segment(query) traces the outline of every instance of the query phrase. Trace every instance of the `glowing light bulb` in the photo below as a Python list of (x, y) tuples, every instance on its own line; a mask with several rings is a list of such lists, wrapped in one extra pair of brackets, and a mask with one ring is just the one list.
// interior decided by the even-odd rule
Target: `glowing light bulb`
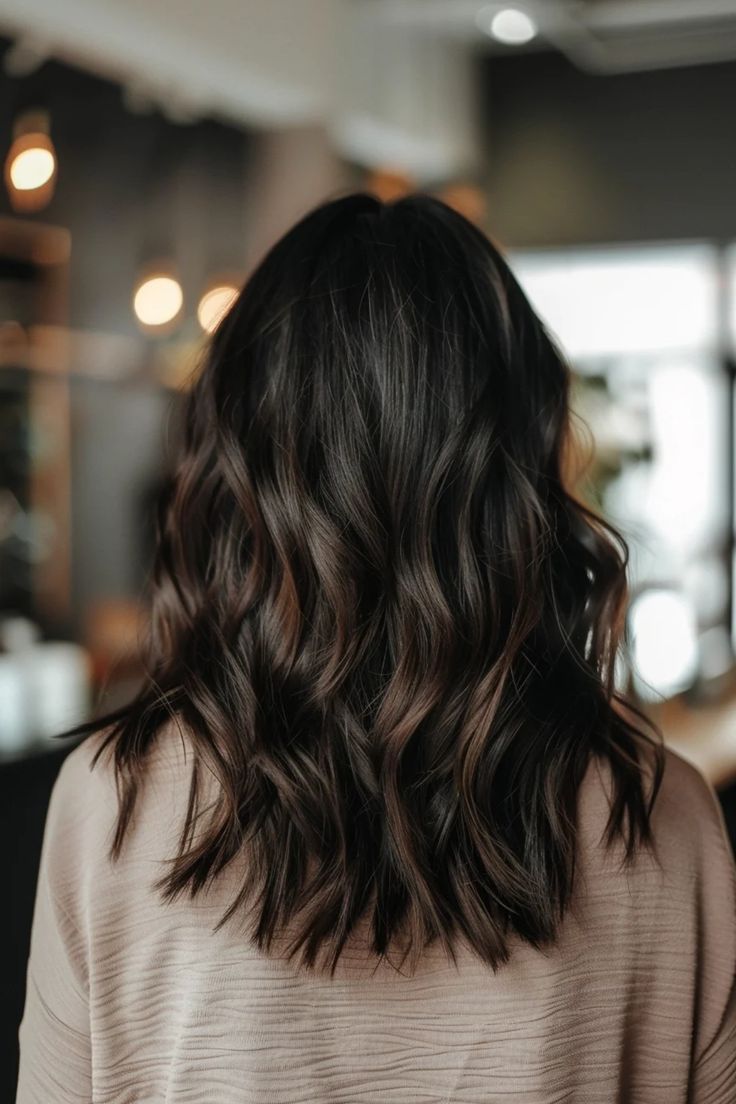
[(11, 183), (17, 190), (28, 191), (43, 187), (52, 177), (55, 171), (56, 165), (54, 154), (50, 149), (39, 146), (33, 146), (17, 153), (10, 165), (9, 172)]
[(134, 295), (133, 306), (136, 317), (144, 327), (159, 327), (171, 322), (177, 316), (183, 305), (183, 292), (180, 284), (174, 277), (158, 273), (148, 277), (139, 283)]
[(211, 288), (203, 294), (198, 305), (197, 314), (200, 325), (205, 332), (212, 333), (233, 304), (238, 295), (238, 289), (232, 285), (222, 284)]
[(4, 162), (4, 177), (11, 208), (22, 213), (40, 211), (51, 201), (54, 191), (58, 165), (56, 153), (49, 131), (50, 123), (48, 113), (42, 110), (25, 111), (15, 119), (13, 130), (13, 139)]

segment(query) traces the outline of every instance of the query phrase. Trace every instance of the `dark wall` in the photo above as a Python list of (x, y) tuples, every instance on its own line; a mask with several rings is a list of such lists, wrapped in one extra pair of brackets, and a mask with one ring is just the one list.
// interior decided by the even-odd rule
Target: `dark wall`
[(725, 240), (736, 239), (736, 128), (732, 114), (736, 97), (736, 63), (610, 76), (584, 74), (557, 54), (487, 59), (482, 64), (487, 146), (486, 161), (490, 206), (489, 222), (496, 234), (510, 245), (526, 245), (694, 238)]

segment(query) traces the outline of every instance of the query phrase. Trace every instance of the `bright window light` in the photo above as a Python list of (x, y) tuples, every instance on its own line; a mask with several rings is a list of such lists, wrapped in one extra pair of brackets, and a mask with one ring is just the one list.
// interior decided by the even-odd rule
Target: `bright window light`
[(680, 352), (712, 349), (718, 334), (718, 293), (715, 251), (708, 245), (573, 250), (552, 254), (524, 252), (511, 257), (512, 266), (536, 310), (572, 359), (628, 354)]
[(629, 614), (630, 619), (635, 677), (640, 684), (640, 691), (643, 697), (654, 700), (659, 696), (667, 698), (689, 687), (697, 675), (699, 654), (695, 619), (691, 603), (677, 590), (653, 589), (644, 592), (633, 602)]
[(728, 489), (728, 431), (727, 420), (728, 382), (725, 376), (678, 360), (668, 360), (650, 371), (647, 378), (653, 455), (647, 491), (642, 505), (642, 519), (687, 561), (690, 557), (702, 555), (702, 549), (715, 545), (726, 536)]

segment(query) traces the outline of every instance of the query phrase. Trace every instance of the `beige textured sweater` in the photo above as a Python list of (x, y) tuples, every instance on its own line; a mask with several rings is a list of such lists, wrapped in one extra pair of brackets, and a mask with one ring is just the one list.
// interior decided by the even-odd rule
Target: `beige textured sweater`
[(37, 893), (23, 1022), (18, 1103), (173, 1104), (405, 1104), (503, 1102), (532, 1104), (733, 1104), (736, 1100), (736, 874), (717, 799), (700, 774), (671, 751), (653, 819), (662, 870), (643, 852), (629, 874), (618, 871), (618, 854), (606, 854), (599, 842), (608, 809), (608, 775), (593, 762), (581, 789), (579, 880), (574, 903), (553, 950), (543, 955), (520, 943), (497, 976), (462, 949), (457, 968), (431, 949), (414, 977), (399, 976), (388, 964), (376, 973), (357, 937), (333, 979), (303, 975), (283, 957), (265, 957), (230, 927), (211, 933), (233, 889), (227, 874), (206, 897), (164, 906), (150, 888), (173, 844), (184, 810), (191, 753), (172, 728), (160, 740), (121, 863), (113, 868), (104, 856), (116, 811), (114, 781), (104, 761), (90, 774), (89, 763), (97, 737), (74, 750), (64, 763), (50, 803)]

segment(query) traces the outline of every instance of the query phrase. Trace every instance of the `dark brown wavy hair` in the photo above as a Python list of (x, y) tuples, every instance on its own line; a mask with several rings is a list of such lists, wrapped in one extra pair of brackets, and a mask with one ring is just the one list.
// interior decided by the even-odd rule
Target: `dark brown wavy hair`
[[(660, 732), (614, 685), (614, 663), (625, 642), (628, 549), (624, 538), (564, 484), (570, 436), (570, 372), (499, 252), (476, 227), (436, 198), (417, 194), (387, 204), (365, 193), (326, 202), (298, 222), (267, 254), (216, 331), (187, 398), (181, 456), (160, 503), (146, 680), (130, 705), (73, 729), (86, 735), (110, 726), (99, 749), (113, 749), (120, 807), (110, 858), (120, 856), (152, 745), (172, 716), (186, 728), (195, 751), (187, 813), (178, 855), (157, 885), (165, 900), (203, 889), (238, 855), (247, 856), (247, 878), (220, 923), (249, 906), (251, 940), (266, 951), (286, 924), (294, 926), (287, 952), (309, 970), (322, 958), (332, 972), (357, 921), (368, 918), (372, 952), (381, 960), (400, 942), (413, 967), (423, 948), (439, 939), (453, 960), (458, 935), (495, 970), (508, 959), (513, 934), (537, 948), (552, 942), (570, 899), (575, 870), (577, 793), (592, 755), (608, 763), (614, 789), (606, 841), (623, 840), (624, 863), (651, 841), (650, 816), (664, 767)], [(202, 767), (215, 775), (221, 796), (213, 808), (202, 803)], [(644, 750), (654, 752), (654, 786), (646, 795)]]

